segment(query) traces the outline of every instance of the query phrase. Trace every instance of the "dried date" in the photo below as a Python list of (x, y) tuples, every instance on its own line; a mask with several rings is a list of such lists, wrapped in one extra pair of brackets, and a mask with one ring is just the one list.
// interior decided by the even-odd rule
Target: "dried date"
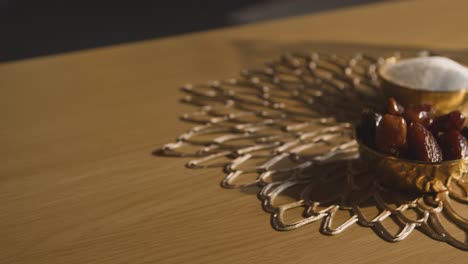
[(464, 136), (460, 132), (456, 130), (450, 130), (440, 135), (438, 139), (441, 148), (443, 153), (444, 160), (452, 160), (464, 158), (468, 157), (468, 143)]
[(403, 117), (387, 114), (385, 114), (382, 118), (377, 128), (376, 132), (375, 141), (377, 149), (387, 154), (395, 156), (400, 156), (401, 152), (406, 148), (407, 126), (405, 119)]
[(396, 98), (390, 97), (387, 102), (386, 109), (386, 111), (388, 114), (401, 116), (405, 111), (405, 108), (394, 99)]
[(382, 118), (382, 115), (379, 114), (369, 109), (367, 109), (362, 112), (361, 117), (361, 122), (359, 125), (358, 130), (359, 136), (366, 145), (370, 147), (375, 147), (375, 140), (376, 130), (378, 125)]
[(422, 104), (418, 105), (414, 105), (407, 107), (406, 112), (405, 110), (404, 116), (407, 122), (410, 123), (415, 122), (420, 123), (424, 126), (427, 127), (431, 125), (433, 121), (435, 113), (435, 109), (431, 106), (433, 105), (425, 104)]
[(443, 156), (442, 151), (436, 140), (430, 131), (423, 126), (422, 124), (418, 123), (411, 123), (408, 129), (408, 142), (409, 152), (410, 158), (417, 160), (433, 163), (440, 162), (443, 160)]
[(440, 116), (434, 119), (433, 123), (430, 127), (431, 132), (435, 135), (439, 135), (439, 133), (448, 131), (453, 130), (461, 131), (464, 125), (465, 119), (464, 115), (459, 111), (454, 111), (444, 115)]

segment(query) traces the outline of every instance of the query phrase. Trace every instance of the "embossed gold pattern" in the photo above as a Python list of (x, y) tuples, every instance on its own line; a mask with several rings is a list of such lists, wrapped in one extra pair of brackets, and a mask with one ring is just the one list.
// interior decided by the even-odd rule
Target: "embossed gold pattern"
[(388, 186), (395, 188), (427, 193), (440, 192), (446, 191), (449, 179), (463, 179), (468, 171), (468, 159), (446, 161), (434, 164), (409, 160), (402, 159), (386, 155), (372, 149), (360, 142), (360, 157), (370, 165), (371, 169), (379, 173), (381, 182)]

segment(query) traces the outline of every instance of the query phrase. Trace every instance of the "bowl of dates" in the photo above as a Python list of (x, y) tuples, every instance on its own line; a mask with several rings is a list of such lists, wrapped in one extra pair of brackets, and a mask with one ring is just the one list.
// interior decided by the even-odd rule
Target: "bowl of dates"
[(358, 143), (361, 157), (376, 174), (384, 185), (394, 188), (422, 192), (439, 192), (447, 190), (446, 187), (451, 179), (463, 177), (468, 171), (468, 129), (465, 125), (465, 117), (462, 112), (455, 110), (441, 115), (431, 104), (414, 104), (404, 107), (391, 96), (379, 111), (366, 108), (362, 113), (360, 122), (356, 127), (356, 139)]

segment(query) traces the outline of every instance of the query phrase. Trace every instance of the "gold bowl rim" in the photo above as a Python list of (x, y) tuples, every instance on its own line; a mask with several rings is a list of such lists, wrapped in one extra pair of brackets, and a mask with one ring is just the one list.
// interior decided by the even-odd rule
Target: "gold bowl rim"
[[(467, 91), (468, 87), (463, 88), (463, 87), (458, 88), (453, 90), (444, 90), (446, 91), (438, 90), (439, 91), (428, 90), (422, 87), (415, 87), (407, 85), (403, 85), (393, 81), (388, 78), (383, 72), (383, 70), (391, 64), (394, 64), (400, 60), (402, 60), (400, 58), (393, 56), (392, 56), (385, 59), (384, 58), (384, 63), (383, 63), (379, 66), (377, 71), (378, 77), (382, 79), (384, 81), (402, 89), (406, 89), (411, 90), (417, 92), (425, 93), (438, 94), (442, 94), (459, 93), (463, 91)], [(457, 61), (456, 62), (466, 67), (468, 67), (468, 65), (464, 63)]]

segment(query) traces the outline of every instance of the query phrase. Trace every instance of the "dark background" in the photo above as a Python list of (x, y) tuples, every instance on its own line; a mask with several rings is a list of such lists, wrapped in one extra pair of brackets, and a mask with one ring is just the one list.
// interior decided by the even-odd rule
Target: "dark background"
[(6, 61), (83, 49), (140, 40), (168, 36), (190, 32), (256, 22), (290, 16), (299, 15), (372, 2), (377, 0), (257, 0), (217, 1), (211, 0), (189, 1), (116, 1), (64, 0), (60, 1), (42, 0), (0, 0), (0, 61)]

